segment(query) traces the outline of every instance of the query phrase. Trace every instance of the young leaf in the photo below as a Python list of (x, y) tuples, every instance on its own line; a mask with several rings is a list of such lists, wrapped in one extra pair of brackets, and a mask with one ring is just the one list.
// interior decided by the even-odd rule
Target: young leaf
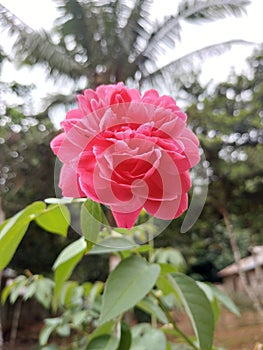
[(106, 283), (103, 297), (101, 313), (99, 321), (99, 324), (105, 323), (136, 305), (136, 303), (142, 299), (151, 289), (154, 285), (158, 277), (160, 270), (159, 264), (148, 264), (145, 259), (135, 256), (124, 260), (110, 274)]
[(28, 228), (30, 222), (35, 219), (37, 215), (43, 211), (46, 207), (44, 203), (39, 201), (32, 204), (28, 206), (24, 209), (19, 212), (11, 218), (8, 219), (7, 223), (3, 225), (0, 234), (0, 270), (6, 267), (12, 258), (17, 248), (24, 236)]
[(97, 203), (89, 199), (88, 199), (82, 204), (81, 213), (81, 227), (83, 235), (88, 241), (95, 243), (97, 240), (98, 235), (101, 228), (102, 222), (102, 210), (99, 203)]
[(55, 308), (57, 302), (59, 299), (60, 295), (64, 282), (68, 279), (72, 272), (74, 268), (82, 258), (87, 248), (87, 244), (84, 238), (82, 237), (65, 248), (60, 254), (54, 263), (53, 268), (55, 271), (55, 288), (54, 292), (55, 298)]
[(181, 273), (174, 273), (173, 276), (174, 283), (173, 284), (175, 289), (179, 295), (181, 300), (188, 315), (190, 319), (196, 336), (199, 344), (199, 348), (203, 350), (212, 350), (214, 327), (214, 317), (212, 308), (210, 303), (205, 294), (193, 279)]
[(49, 205), (47, 209), (40, 215), (35, 220), (39, 226), (46, 230), (46, 231), (62, 235), (62, 236), (66, 236), (67, 234), (68, 227), (70, 222), (70, 214), (68, 209), (65, 205), (61, 205), (51, 204), (53, 205)]

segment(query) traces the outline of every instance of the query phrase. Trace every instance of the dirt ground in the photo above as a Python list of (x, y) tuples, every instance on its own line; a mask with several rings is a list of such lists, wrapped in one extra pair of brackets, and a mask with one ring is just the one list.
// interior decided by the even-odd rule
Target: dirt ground
[[(222, 310), (215, 334), (215, 345), (219, 346), (227, 350), (253, 350), (257, 342), (263, 343), (263, 320), (258, 317), (253, 311), (245, 311), (241, 313), (241, 317), (238, 318), (225, 310)], [(41, 327), (41, 323), (38, 323), (26, 329), (20, 328), (17, 335), (16, 343), (12, 345), (5, 343), (3, 350), (29, 350), (33, 349), (32, 346), (37, 344), (38, 334)], [(188, 320), (184, 317), (178, 317), (178, 326), (186, 331), (190, 331), (190, 326)]]
[(249, 311), (242, 312), (240, 318), (235, 317), (234, 315), (225, 311), (222, 314), (217, 327), (215, 335), (215, 343), (218, 347), (219, 345), (228, 350), (253, 350), (257, 342), (263, 344), (263, 319), (258, 316), (255, 312)]
[[(248, 310), (241, 312), (241, 318), (236, 316), (224, 309), (222, 309), (219, 320), (216, 327), (214, 345), (222, 348), (228, 350), (253, 350), (257, 342), (263, 344), (263, 321), (254, 311)], [(185, 330), (188, 335), (191, 331), (191, 327), (188, 319), (184, 318), (181, 320), (179, 319), (178, 325), (181, 329)]]

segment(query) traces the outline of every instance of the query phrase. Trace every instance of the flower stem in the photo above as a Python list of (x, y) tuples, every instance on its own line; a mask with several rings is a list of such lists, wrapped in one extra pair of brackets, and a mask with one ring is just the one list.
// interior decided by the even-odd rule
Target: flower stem
[[(153, 256), (154, 250), (154, 240), (149, 238), (151, 237), (150, 236), (147, 232), (148, 240), (149, 247), (148, 256), (148, 261), (151, 262)], [(152, 315), (151, 316), (151, 324), (153, 328), (157, 328), (157, 320), (156, 316)]]

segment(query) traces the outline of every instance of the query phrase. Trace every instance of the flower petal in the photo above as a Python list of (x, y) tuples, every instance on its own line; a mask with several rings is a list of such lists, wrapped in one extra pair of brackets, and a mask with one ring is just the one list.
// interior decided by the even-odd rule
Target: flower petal
[(119, 227), (131, 229), (134, 225), (142, 209), (143, 208), (139, 208), (139, 209), (133, 212), (124, 213), (120, 212), (117, 212), (112, 210), (113, 215), (118, 226)]
[(180, 216), (188, 207), (188, 194), (184, 192), (181, 196), (177, 195), (179, 196), (174, 200), (168, 201), (157, 201), (147, 200), (144, 206), (145, 210), (150, 214), (160, 219), (167, 220), (171, 220), (176, 218)]
[(76, 172), (71, 167), (67, 165), (63, 165), (61, 170), (60, 177), (59, 187), (62, 189), (62, 195), (65, 197), (72, 197), (77, 198), (86, 197), (85, 193), (81, 190), (79, 183), (79, 178)]

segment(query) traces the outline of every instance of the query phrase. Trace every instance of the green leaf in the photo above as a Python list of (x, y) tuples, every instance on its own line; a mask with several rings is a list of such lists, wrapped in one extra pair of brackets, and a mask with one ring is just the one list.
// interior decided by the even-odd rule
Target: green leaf
[(133, 240), (123, 237), (109, 237), (102, 240), (98, 243), (90, 250), (89, 254), (106, 254), (111, 253), (128, 250), (137, 246), (135, 242)]
[(91, 290), (90, 288), (89, 297), (89, 302), (91, 305), (94, 304), (95, 301), (98, 296), (99, 295), (101, 294), (104, 286), (104, 283), (100, 281), (95, 281), (97, 282), (93, 283)]
[(66, 306), (64, 307), (68, 308), (72, 307), (72, 294), (74, 294), (74, 291), (78, 284), (76, 281), (68, 281), (64, 283), (60, 294), (60, 298), (59, 302), (61, 306)]
[(83, 322), (87, 320), (88, 310), (80, 310), (82, 311), (77, 311), (77, 312), (72, 314), (72, 320), (74, 327), (80, 327)]
[(132, 334), (133, 340), (131, 350), (166, 350), (166, 338), (164, 334), (161, 330), (152, 328), (149, 324), (146, 324), (142, 323), (144, 324), (139, 324), (132, 328)]
[(107, 335), (111, 335), (114, 331), (115, 323), (114, 321), (110, 321), (106, 323), (105, 323), (100, 326), (96, 328), (90, 336), (90, 340), (94, 338), (96, 338), (102, 335), (109, 334)]
[(196, 282), (200, 289), (201, 288), (210, 302), (212, 302), (214, 298), (214, 295), (209, 285), (203, 282), (197, 281)]
[(56, 308), (58, 299), (60, 298), (60, 293), (63, 287), (64, 282), (69, 278), (74, 268), (78, 263), (81, 259), (86, 251), (87, 243), (83, 237), (69, 245), (60, 253), (53, 266), (53, 268), (55, 271), (55, 289), (54, 294), (55, 298), (54, 307)]
[(68, 227), (70, 223), (70, 214), (68, 209), (65, 205), (61, 205), (51, 204), (53, 205), (49, 205), (47, 209), (40, 215), (35, 220), (39, 226), (46, 230), (46, 231), (59, 234), (66, 237), (67, 233)]
[(167, 275), (160, 275), (156, 283), (157, 286), (159, 290), (161, 290), (164, 296), (174, 295), (173, 296), (173, 297), (178, 306), (181, 305), (179, 296), (177, 291), (175, 290), (174, 285), (174, 281), (171, 276), (166, 274)]
[(145, 259), (135, 256), (123, 260), (109, 276), (105, 286), (103, 297), (101, 313), (99, 320), (99, 324), (105, 323), (136, 305), (136, 303), (142, 299), (151, 289), (154, 285), (158, 277), (160, 270), (159, 264), (148, 264)]
[(39, 201), (32, 204), (28, 206), (24, 209), (12, 217), (8, 219), (6, 224), (3, 225), (0, 234), (0, 270), (6, 267), (12, 258), (17, 248), (24, 236), (27, 231), (30, 222), (35, 219), (37, 215), (43, 211), (46, 207), (44, 203)]
[(128, 324), (124, 322), (122, 322), (121, 325), (121, 336), (119, 344), (117, 350), (129, 350), (131, 346), (132, 341), (132, 337), (130, 329)]
[(240, 317), (240, 313), (237, 307), (234, 303), (225, 293), (215, 286), (211, 284), (209, 284), (210, 288), (211, 288), (212, 292), (218, 301), (223, 305), (231, 312), (237, 316)]
[(51, 279), (45, 278), (41, 278), (34, 282), (36, 286), (35, 297), (37, 301), (41, 304), (47, 309), (50, 307), (53, 293), (54, 283)]
[(37, 282), (36, 284), (33, 280), (29, 286), (27, 286), (25, 293), (23, 296), (23, 300), (25, 300), (25, 301), (33, 297), (37, 289)]
[(197, 281), (199, 282), (196, 282), (198, 285), (203, 291), (207, 297), (210, 302), (211, 306), (213, 310), (215, 322), (217, 322), (219, 317), (220, 312), (218, 302), (214, 294), (213, 293), (212, 289), (210, 287), (207, 283), (201, 282)]
[(4, 225), (5, 227), (10, 219), (7, 219), (1, 223), (0, 226), (0, 233), (4, 227)]
[(63, 337), (65, 337), (69, 336), (71, 332), (70, 325), (68, 324), (63, 324), (59, 326), (56, 329), (57, 334)]
[(97, 203), (89, 199), (88, 199), (82, 204), (81, 213), (81, 227), (83, 236), (89, 241), (95, 243), (97, 240), (97, 238), (101, 228), (103, 217), (102, 210), (99, 203)]
[(168, 320), (164, 312), (163, 311), (155, 301), (156, 300), (148, 297), (146, 297), (138, 303), (135, 305), (139, 308), (153, 316), (155, 316), (158, 320), (164, 324), (168, 323)]
[(205, 294), (193, 279), (181, 273), (175, 273), (173, 276), (174, 283), (173, 284), (175, 289), (179, 295), (181, 300), (188, 315), (191, 321), (195, 334), (197, 338), (200, 349), (205, 350), (211, 350), (213, 342), (214, 326), (215, 321), (214, 320), (213, 310), (209, 301)]
[(118, 340), (114, 337), (110, 335), (106, 334), (105, 334), (103, 335), (102, 335), (92, 339), (86, 348), (86, 350), (116, 350), (118, 346)]
[(39, 336), (39, 342), (41, 346), (43, 346), (47, 344), (49, 338), (52, 333), (62, 322), (61, 318), (51, 318), (49, 319), (45, 319), (45, 325), (42, 329)]
[(177, 273), (178, 272), (184, 272), (186, 269), (186, 263), (184, 258), (181, 253), (181, 252), (176, 249), (168, 247), (169, 248), (162, 248), (156, 249), (152, 257), (151, 258), (151, 262), (166, 264), (168, 264), (175, 268)]
[(12, 285), (11, 293), (10, 294), (10, 303), (13, 304), (15, 303), (18, 297), (22, 295), (21, 292), (23, 290), (27, 283), (27, 278), (24, 276), (22, 275), (17, 277)]
[(59, 266), (63, 265), (69, 261), (73, 258), (79, 255), (79, 254), (83, 254), (85, 252), (87, 244), (84, 238), (80, 238), (69, 245), (60, 253), (53, 266), (53, 269), (57, 269)]
[(13, 287), (14, 283), (11, 284), (6, 286), (5, 287), (2, 292), (1, 297), (1, 303), (4, 304), (5, 304), (6, 301), (10, 294)]
[(161, 271), (160, 275), (165, 275), (169, 273), (170, 274), (175, 273), (173, 272), (178, 272), (178, 269), (176, 267), (166, 263), (159, 263), (160, 267), (161, 267)]

